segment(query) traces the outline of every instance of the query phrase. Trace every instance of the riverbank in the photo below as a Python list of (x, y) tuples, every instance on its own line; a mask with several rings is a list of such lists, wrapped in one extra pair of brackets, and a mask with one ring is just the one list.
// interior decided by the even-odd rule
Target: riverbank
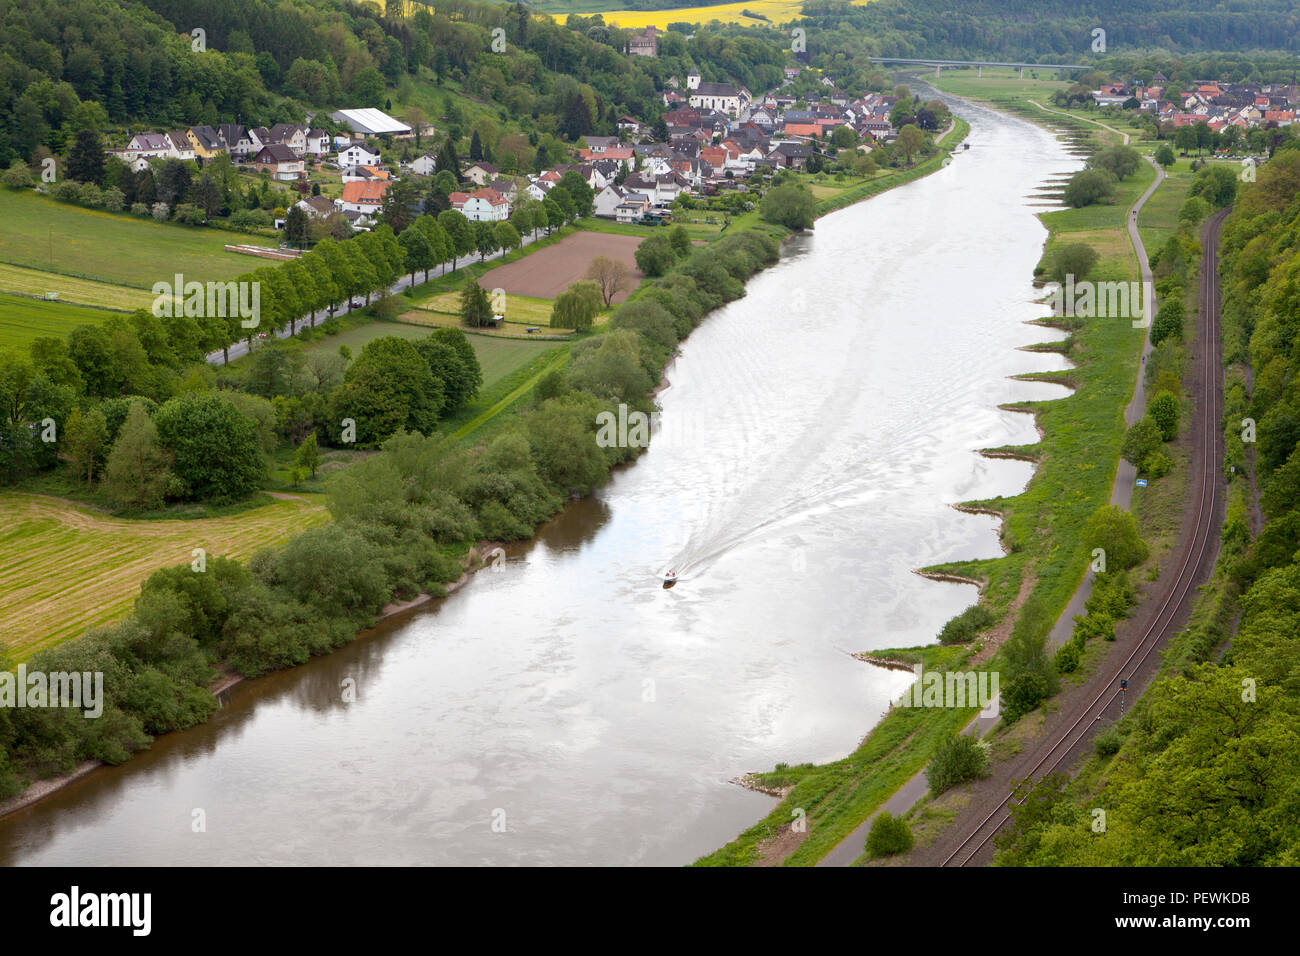
[[(1088, 568), (1081, 531), (1088, 516), (1108, 500), (1124, 431), (1123, 409), (1133, 392), (1144, 333), (1125, 322), (1096, 322), (1069, 331), (1065, 353), (1075, 368), (1033, 377), (1075, 388), (1069, 397), (1047, 401), (1014, 403), (1003, 407), (1033, 414), (1041, 437), (1037, 444), (993, 450), (1023, 456), (1035, 463), (1035, 471), (1021, 495), (961, 502), (963, 508), (997, 513), (1003, 519), (1000, 534), (1005, 554), (997, 558), (953, 562), (922, 569), (929, 574), (981, 583), (980, 602), (992, 611), (1000, 627), (1027, 640), (1046, 636)], [(856, 751), (839, 761), (756, 776), (767, 785), (795, 785), (789, 796), (761, 822), (697, 863), (701, 865), (751, 865), (771, 861), (769, 849), (779, 846), (783, 865), (815, 865), (923, 770), (936, 743), (964, 728), (976, 714), (975, 708), (894, 708), (876, 725)], [(1093, 275), (1099, 280), (1131, 280), (1135, 270), (1131, 252), (1102, 236), (1123, 237), (1129, 209), (1155, 177), (1144, 163), (1142, 171), (1122, 183), (1114, 206), (1039, 213), (1049, 233), (1036, 276), (1057, 247), (1078, 238), (1103, 247), (1103, 256)], [(802, 810), (810, 824), (799, 842), (784, 840), (794, 806)], [(948, 661), (950, 671), (974, 667), (983, 643), (978, 637), (963, 656)]]

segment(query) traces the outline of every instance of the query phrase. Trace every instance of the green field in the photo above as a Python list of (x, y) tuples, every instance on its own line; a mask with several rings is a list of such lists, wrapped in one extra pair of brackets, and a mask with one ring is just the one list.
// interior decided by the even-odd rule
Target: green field
[(99, 322), (110, 314), (103, 310), (59, 302), (47, 302), (14, 295), (0, 293), (0, 347), (24, 347), (37, 337), (44, 336), (64, 337), (70, 330), (79, 325)]
[[(539, 354), (557, 346), (553, 341), (531, 341), (524, 339), (508, 339), (468, 333), (467, 338), (475, 350), (483, 372), (485, 390)], [(308, 346), (308, 351), (322, 350), (335, 351), (341, 345), (347, 345), (356, 356), (367, 342), (385, 336), (394, 336), (406, 339), (423, 338), (430, 334), (430, 327), (405, 323), (376, 321), (345, 331)]]
[(248, 237), (208, 228), (165, 224), (131, 216), (83, 208), (30, 193), (0, 190), (0, 263), (148, 290), (158, 280), (171, 282), (175, 273), (181, 273), (187, 280), (208, 281), (228, 278), (267, 265), (269, 261), (224, 251), (224, 245), (246, 241)]
[(133, 288), (0, 263), (0, 291), (44, 297), (47, 293), (56, 293), (60, 301), (119, 311), (151, 308), (154, 301), (152, 291)]
[(327, 522), (328, 514), (319, 495), (285, 498), (229, 516), (189, 520), (137, 520), (108, 516), (61, 498), (10, 492), (0, 493), (0, 636), (16, 663), (37, 650), (83, 634), (86, 629), (119, 617), (128, 610), (143, 581), (156, 569), (193, 561), (191, 550), (203, 547), (209, 556), (248, 557), (261, 548), (282, 543), (305, 528)]

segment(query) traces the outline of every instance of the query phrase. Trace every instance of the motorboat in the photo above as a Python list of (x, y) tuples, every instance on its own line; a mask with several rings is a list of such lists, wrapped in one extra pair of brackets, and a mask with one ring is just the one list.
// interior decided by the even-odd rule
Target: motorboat
[(676, 572), (672, 570), (668, 570), (663, 577), (663, 586), (665, 589), (673, 587), (677, 582), (677, 577)]

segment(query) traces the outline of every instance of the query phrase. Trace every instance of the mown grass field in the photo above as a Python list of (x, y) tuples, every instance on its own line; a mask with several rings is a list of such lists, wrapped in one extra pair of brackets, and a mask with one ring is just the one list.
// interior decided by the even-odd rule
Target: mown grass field
[(98, 323), (108, 315), (104, 310), (60, 302), (47, 302), (14, 295), (0, 293), (0, 347), (24, 348), (34, 339), (41, 336), (51, 336), (62, 338), (77, 325)]
[(140, 308), (152, 308), (154, 297), (150, 291), (91, 280), (72, 277), (44, 271), (0, 263), (0, 291), (42, 296), (48, 293), (57, 293), (60, 301), (119, 311), (133, 311)]
[(225, 251), (223, 245), (245, 241), (249, 238), (213, 229), (159, 223), (136, 217), (83, 208), (27, 192), (0, 190), (0, 263), (147, 290), (157, 281), (172, 281), (175, 273), (183, 274), (186, 280), (208, 281), (228, 278), (266, 265), (266, 261)]
[(82, 634), (87, 629), (118, 618), (129, 609), (144, 579), (162, 567), (191, 563), (193, 548), (204, 548), (208, 556), (246, 558), (263, 547), (280, 544), (306, 528), (325, 523), (329, 517), (320, 495), (281, 499), (231, 516), (188, 520), (135, 520), (118, 518), (86, 509), (65, 499), (12, 492), (0, 493), (0, 635), (15, 663), (38, 650)]
[[(504, 308), (500, 313), (505, 318), (506, 322), (527, 325), (548, 326), (553, 305), (552, 300), (535, 297), (505, 293), (504, 298)], [(452, 316), (459, 316), (461, 294), (452, 292), (437, 295), (427, 300), (422, 307), (435, 312)]]

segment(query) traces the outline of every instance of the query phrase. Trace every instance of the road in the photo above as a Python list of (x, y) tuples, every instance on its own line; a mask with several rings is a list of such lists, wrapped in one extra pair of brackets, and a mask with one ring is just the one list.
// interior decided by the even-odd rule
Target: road
[[(409, 274), (401, 276), (389, 289), (390, 294), (397, 295), (409, 287), (438, 278), (452, 271), (447, 262), (430, 271), (428, 281), (421, 277), (413, 283)], [(329, 310), (320, 310), (300, 318), (297, 324), (300, 329), (305, 322), (313, 326), (329, 317)], [(229, 360), (233, 360), (249, 353), (249, 342), (245, 339), (232, 344), (228, 350)], [(226, 364), (226, 350), (218, 349), (207, 355), (206, 359), (208, 363), (216, 365)], [(288, 326), (274, 331), (275, 337), (282, 339), (290, 338), (291, 333)], [(544, 238), (545, 234), (523, 237), (522, 244), (527, 247), (539, 238)], [(484, 261), (491, 261), (500, 257), (504, 254), (501, 249), (485, 257)], [(457, 260), (457, 264), (475, 261), (472, 255)]]
[[(1134, 393), (1125, 410), (1125, 419), (1130, 425), (1140, 419), (1145, 411), (1145, 392), (1144, 369), (1146, 357), (1152, 349), (1149, 334), (1153, 308), (1152, 295), (1152, 277), (1148, 257), (1138, 231), (1138, 216), (1143, 206), (1164, 180), (1165, 172), (1153, 162), (1156, 178), (1127, 212), (1127, 229), (1142, 281), (1144, 319), (1147, 331)], [(877, 814), (884, 810), (896, 816), (907, 811), (928, 792), (928, 783), (923, 770), (908, 781), (821, 860), (817, 866), (850, 866), (862, 853), (866, 837)], [(1058, 647), (1072, 636), (1075, 616), (1082, 614), (1093, 585), (1093, 573), (1089, 571), (1074, 593), (1049, 634), (1048, 643), (1050, 648)], [(1112, 486), (1110, 502), (1126, 508), (1130, 505), (1136, 474), (1134, 466), (1121, 459)], [(998, 716), (977, 716), (962, 730), (964, 734), (982, 737), (999, 721)], [(1124, 137), (1124, 142), (1128, 143), (1128, 135), (1099, 123), (1095, 123)], [(1054, 112), (1033, 103), (1048, 112)]]

